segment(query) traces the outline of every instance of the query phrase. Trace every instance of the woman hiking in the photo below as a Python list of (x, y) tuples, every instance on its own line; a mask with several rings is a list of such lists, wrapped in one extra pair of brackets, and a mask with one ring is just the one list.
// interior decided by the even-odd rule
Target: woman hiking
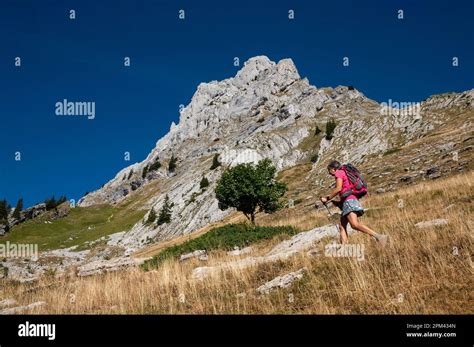
[(338, 161), (332, 160), (327, 167), (329, 174), (335, 177), (336, 182), (336, 186), (328, 196), (324, 197), (320, 197), (321, 203), (325, 204), (332, 200), (336, 195), (340, 195), (340, 202), (332, 202), (342, 210), (339, 228), (340, 234), (340, 240), (342, 244), (346, 244), (348, 241), (347, 224), (349, 223), (353, 229), (363, 232), (373, 237), (384, 246), (387, 242), (388, 236), (377, 233), (363, 224), (359, 222), (358, 218), (364, 214), (364, 210), (360, 204), (357, 195), (352, 193), (353, 186), (346, 172)]

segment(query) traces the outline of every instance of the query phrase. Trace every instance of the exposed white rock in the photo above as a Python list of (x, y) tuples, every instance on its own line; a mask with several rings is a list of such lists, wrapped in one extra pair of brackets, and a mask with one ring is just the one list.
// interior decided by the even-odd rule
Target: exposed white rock
[(437, 226), (447, 225), (448, 224), (448, 220), (444, 219), (435, 219), (433, 220), (420, 222), (415, 224), (415, 227), (420, 228), (420, 229), (432, 227)]
[(198, 258), (202, 260), (207, 260), (206, 250), (197, 250), (195, 251), (190, 253), (184, 254), (180, 256), (179, 261), (184, 261), (193, 258)]
[(287, 288), (291, 286), (295, 281), (303, 278), (304, 274), (307, 270), (306, 268), (302, 268), (298, 270), (287, 274), (282, 276), (279, 276), (257, 288), (256, 291), (262, 294), (268, 294), (272, 290), (278, 288)]
[(119, 258), (115, 258), (108, 260), (98, 260), (87, 263), (79, 267), (77, 274), (79, 276), (87, 276), (101, 273), (121, 270), (136, 266), (143, 264), (146, 259), (138, 258), (124, 257)]
[(252, 252), (253, 248), (249, 246), (250, 247), (246, 247), (241, 249), (240, 250), (237, 246), (235, 250), (229, 251), (226, 253), (231, 256), (238, 256), (247, 254)]
[(0, 308), (4, 308), (6, 307), (15, 305), (18, 302), (14, 299), (10, 298), (9, 299), (5, 299), (0, 301)]
[(20, 313), (40, 307), (46, 305), (46, 302), (42, 301), (38, 301), (27, 305), (9, 308), (1, 310), (0, 309), (0, 314), (3, 315), (13, 314)]

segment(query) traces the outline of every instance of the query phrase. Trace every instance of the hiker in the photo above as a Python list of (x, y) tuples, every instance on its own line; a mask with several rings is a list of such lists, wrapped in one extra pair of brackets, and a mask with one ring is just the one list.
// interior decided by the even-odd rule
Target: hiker
[[(342, 210), (339, 228), (340, 236), (340, 240), (342, 244), (348, 243), (347, 224), (349, 223), (353, 229), (363, 232), (373, 237), (379, 242), (384, 245), (388, 241), (388, 236), (377, 233), (365, 225), (360, 222), (358, 218), (364, 214), (364, 210), (359, 202), (359, 198), (367, 194), (367, 186), (364, 180), (355, 167), (350, 164), (342, 165), (337, 161), (332, 160), (327, 167), (329, 174), (335, 177), (336, 182), (336, 186), (328, 196), (324, 197), (320, 197), (321, 203), (326, 204), (339, 194), (340, 201), (332, 201), (334, 205)], [(351, 176), (353, 183), (349, 177), (348, 173)]]

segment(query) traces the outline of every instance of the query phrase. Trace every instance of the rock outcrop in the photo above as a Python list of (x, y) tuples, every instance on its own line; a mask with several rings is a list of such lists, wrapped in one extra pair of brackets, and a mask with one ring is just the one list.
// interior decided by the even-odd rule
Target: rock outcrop
[(447, 225), (448, 223), (449, 222), (445, 219), (437, 219), (433, 220), (420, 222), (415, 224), (415, 227), (422, 229), (439, 226)]
[(23, 313), (46, 305), (46, 302), (42, 301), (38, 301), (27, 305), (19, 306), (15, 307), (7, 308), (0, 310), (0, 315), (4, 315), (13, 314)]
[(302, 279), (306, 270), (307, 269), (303, 268), (296, 271), (289, 273), (285, 275), (279, 276), (257, 288), (256, 291), (261, 294), (267, 294), (274, 289), (279, 288), (287, 288), (291, 286), (295, 281)]

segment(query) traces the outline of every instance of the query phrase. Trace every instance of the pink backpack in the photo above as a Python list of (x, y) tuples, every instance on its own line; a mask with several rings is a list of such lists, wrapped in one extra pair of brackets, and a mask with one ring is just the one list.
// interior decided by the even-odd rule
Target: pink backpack
[(344, 171), (348, 178), (352, 187), (341, 193), (341, 198), (345, 198), (350, 195), (354, 195), (358, 198), (362, 198), (364, 196), (368, 194), (368, 189), (367, 182), (356, 167), (349, 163), (341, 166), (340, 169)]

